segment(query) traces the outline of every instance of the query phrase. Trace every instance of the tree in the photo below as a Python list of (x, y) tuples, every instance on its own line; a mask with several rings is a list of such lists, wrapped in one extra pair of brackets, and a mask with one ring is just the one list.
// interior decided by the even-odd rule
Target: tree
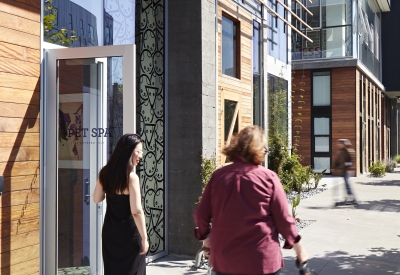
[(52, 4), (53, 0), (45, 0), (44, 7), (44, 14), (43, 18), (44, 30), (45, 41), (55, 44), (68, 47), (72, 46), (72, 42), (77, 40), (74, 30), (70, 30), (70, 34), (68, 39), (68, 30), (64, 27), (58, 30), (55, 26), (55, 21), (56, 23), (58, 15), (58, 11)]

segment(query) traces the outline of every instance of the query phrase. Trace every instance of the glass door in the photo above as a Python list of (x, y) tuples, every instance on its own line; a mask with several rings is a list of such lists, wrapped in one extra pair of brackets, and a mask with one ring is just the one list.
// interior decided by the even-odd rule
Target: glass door
[(135, 96), (134, 45), (124, 45), (124, 46), (54, 49), (46, 51), (45, 92), (42, 100), (43, 112), (42, 122), (43, 130), (42, 144), (41, 181), (42, 186), (41, 203), (41, 274), (102, 274), (101, 239), (101, 231), (105, 207), (105, 202), (96, 205), (92, 199), (98, 173), (112, 152), (118, 139), (123, 133), (135, 133)]

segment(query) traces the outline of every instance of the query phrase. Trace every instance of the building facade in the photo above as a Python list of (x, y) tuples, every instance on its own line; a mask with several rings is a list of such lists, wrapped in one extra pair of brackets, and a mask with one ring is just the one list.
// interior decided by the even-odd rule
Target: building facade
[[(297, 35), (292, 36), (293, 82), (295, 84), (293, 98), (293, 138), (304, 165), (312, 165), (316, 171), (330, 173), (336, 149), (336, 139), (345, 138), (350, 140), (356, 152), (356, 175), (367, 172), (369, 165), (373, 162), (390, 158), (390, 119), (389, 98), (382, 83), (382, 44), (381, 40), (382, 32), (381, 22), (383, 14), (391, 10), (388, 1), (358, 1), (342, 0), (340, 1), (313, 1), (313, 3), (305, 3), (313, 15), (303, 12), (301, 6), (296, 3), (291, 9), (314, 29), (310, 31), (303, 31), (313, 40), (312, 44)], [(295, 19), (294, 24), (302, 29), (301, 22)]]
[(393, 34), (393, 26), (396, 26), (399, 20), (400, 10), (400, 4), (396, 1), (391, 1), (391, 12), (382, 15), (382, 74), (383, 83), (386, 89), (386, 93), (389, 98), (388, 108), (390, 111), (390, 115), (391, 119), (389, 129), (390, 127), (390, 152), (391, 156), (400, 155), (400, 138), (399, 140), (400, 132), (400, 84), (397, 77), (398, 73), (398, 69), (395, 65), (399, 60), (398, 56), (395, 54), (396, 50), (396, 45), (398, 40), (398, 36)]
[[(192, 214), (201, 191), (200, 176), (201, 156), (209, 157), (216, 153), (220, 166), (223, 162), (220, 152), (226, 139), (243, 127), (254, 123), (266, 127), (268, 78), (281, 76), (290, 82), (289, 53), (279, 50), (280, 39), (287, 41), (287, 33), (278, 34), (284, 24), (272, 26), (273, 33), (280, 35), (268, 40), (272, 46), (269, 52), (265, 39), (269, 35), (266, 27), (267, 13), (259, 2), (223, 1), (134, 1), (115, 1), (31, 0), (11, 1), (5, 0), (0, 2), (0, 81), (1, 191), (1, 274), (51, 274), (75, 269), (101, 275), (101, 227), (106, 204), (95, 205), (90, 198), (99, 169), (105, 164), (119, 137), (125, 132), (137, 132), (143, 137), (144, 157), (137, 170), (142, 186), (142, 196), (150, 242), (149, 261), (170, 253), (188, 255), (194, 255), (200, 245), (194, 238)], [(269, 67), (265, 65), (270, 59), (278, 65)]]

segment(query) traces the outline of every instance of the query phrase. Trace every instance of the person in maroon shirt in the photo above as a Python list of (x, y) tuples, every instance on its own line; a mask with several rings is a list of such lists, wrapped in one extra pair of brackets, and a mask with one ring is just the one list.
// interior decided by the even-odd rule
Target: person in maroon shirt
[(195, 233), (197, 239), (204, 241), (203, 245), (210, 248), (211, 263), (215, 272), (219, 275), (238, 274), (246, 275), (279, 274), (280, 269), (284, 266), (278, 236), (279, 232), (285, 239), (284, 249), (295, 249), (299, 263), (307, 262), (308, 256), (300, 242), (301, 238), (297, 231), (294, 218), (289, 214), (288, 203), (282, 186), (276, 173), (260, 165), (265, 161), (266, 147), (266, 138), (262, 129), (257, 126), (248, 126), (239, 132), (222, 151), (233, 163), (223, 167), (214, 172), (203, 193), (202, 198), (194, 214), (194, 218), (196, 226)]

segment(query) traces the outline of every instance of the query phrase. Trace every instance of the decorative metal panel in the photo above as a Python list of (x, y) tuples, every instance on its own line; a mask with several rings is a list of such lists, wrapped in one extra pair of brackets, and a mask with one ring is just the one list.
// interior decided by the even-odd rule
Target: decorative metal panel
[(142, 186), (142, 196), (146, 219), (146, 225), (150, 242), (150, 247), (148, 255), (155, 255), (165, 250), (165, 196), (164, 192), (165, 188), (165, 155), (164, 151), (165, 145), (165, 131), (164, 127), (165, 117), (165, 96), (164, 89), (165, 85), (164, 62), (164, 56), (165, 52), (164, 43), (165, 26), (164, 23), (165, 18), (164, 13), (164, 0), (136, 0), (136, 28), (135, 32), (137, 51), (137, 90), (138, 132), (144, 141), (143, 145), (144, 155), (143, 160), (139, 168), (139, 175)]

